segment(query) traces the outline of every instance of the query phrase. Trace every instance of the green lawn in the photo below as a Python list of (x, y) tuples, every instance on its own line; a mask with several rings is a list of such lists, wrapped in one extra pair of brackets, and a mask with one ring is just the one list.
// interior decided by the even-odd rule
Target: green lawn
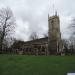
[(19, 55), (0, 55), (0, 75), (68, 75), (65, 73), (70, 72), (75, 72), (75, 56), (33, 56)]

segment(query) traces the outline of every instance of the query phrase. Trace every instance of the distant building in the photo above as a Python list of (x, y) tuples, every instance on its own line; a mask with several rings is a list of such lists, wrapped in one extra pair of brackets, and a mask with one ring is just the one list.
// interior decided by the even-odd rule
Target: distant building
[(48, 32), (48, 37), (44, 38), (37, 39), (30, 41), (24, 42), (20, 42), (16, 44), (18, 45), (19, 44), (21, 45), (17, 48), (16, 49), (17, 51), (16, 52), (20, 54), (26, 54), (30, 55), (28, 54), (32, 55), (30, 54), (37, 55), (44, 55), (57, 54), (63, 52), (62, 46), (63, 47), (61, 39), (60, 25), (60, 19), (58, 15), (56, 13), (55, 15), (50, 17), (48, 15), (48, 29), (49, 27)]

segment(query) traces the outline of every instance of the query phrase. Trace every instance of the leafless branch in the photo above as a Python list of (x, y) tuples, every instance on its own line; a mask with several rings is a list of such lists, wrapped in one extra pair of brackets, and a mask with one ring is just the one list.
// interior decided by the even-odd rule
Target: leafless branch
[(2, 50), (2, 45), (5, 40), (5, 37), (12, 32), (13, 32), (15, 25), (16, 25), (15, 20), (15, 19), (12, 12), (10, 8), (2, 8), (0, 11), (0, 31), (2, 32), (1, 39), (0, 44), (1, 42), (1, 48)]

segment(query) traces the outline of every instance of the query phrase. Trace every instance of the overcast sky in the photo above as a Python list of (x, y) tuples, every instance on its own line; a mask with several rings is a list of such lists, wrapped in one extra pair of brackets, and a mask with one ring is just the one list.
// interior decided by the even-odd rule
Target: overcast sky
[(7, 7), (11, 8), (12, 12), (13, 10), (14, 15), (16, 18), (17, 25), (16, 29), (15, 36), (17, 39), (26, 40), (28, 40), (29, 35), (33, 32), (37, 32), (40, 37), (42, 37), (42, 34), (47, 33), (48, 29), (48, 12), (50, 16), (53, 15), (55, 10), (57, 10), (58, 14), (60, 18), (60, 24), (62, 36), (63, 38), (67, 38), (69, 37), (68, 28), (67, 28), (70, 23), (71, 20), (74, 16), (75, 18), (75, 0), (53, 0), (55, 1), (51, 0), (0, 0), (0, 8)]

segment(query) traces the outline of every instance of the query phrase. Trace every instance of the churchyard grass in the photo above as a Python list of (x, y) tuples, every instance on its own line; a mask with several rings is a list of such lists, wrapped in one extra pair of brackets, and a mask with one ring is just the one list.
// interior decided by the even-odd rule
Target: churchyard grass
[(36, 56), (28, 55), (30, 56), (26, 55), (2, 55), (1, 53), (0, 58), (0, 75), (67, 75), (68, 72), (75, 72), (75, 56)]

